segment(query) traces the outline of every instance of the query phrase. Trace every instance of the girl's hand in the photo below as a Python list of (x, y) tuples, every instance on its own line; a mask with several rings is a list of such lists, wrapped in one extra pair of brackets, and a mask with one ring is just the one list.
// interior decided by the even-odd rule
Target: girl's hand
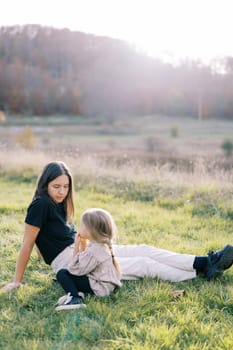
[(3, 287), (2, 286), (1, 291), (8, 292), (14, 289), (18, 288), (22, 286), (22, 283), (18, 282), (12, 282), (10, 283), (9, 283)]
[(80, 234), (78, 233), (76, 233), (74, 238), (75, 244), (79, 244), (80, 240)]
[(84, 251), (86, 248), (87, 240), (81, 237), (80, 233), (77, 233), (75, 236), (75, 245), (74, 254), (78, 253), (79, 252)]
[(87, 243), (87, 239), (80, 237), (80, 245), (81, 251), (84, 251), (86, 249)]
[(79, 234), (78, 232), (75, 236), (74, 242), (75, 241), (73, 254), (74, 256), (81, 251), (81, 239)]

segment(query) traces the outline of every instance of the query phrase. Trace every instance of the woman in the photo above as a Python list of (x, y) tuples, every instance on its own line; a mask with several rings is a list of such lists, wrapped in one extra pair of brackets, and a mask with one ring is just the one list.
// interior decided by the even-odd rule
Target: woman
[[(55, 272), (63, 268), (67, 268), (73, 256), (73, 247), (75, 230), (73, 224), (74, 209), (73, 194), (73, 181), (71, 173), (65, 163), (58, 161), (46, 165), (38, 179), (35, 193), (32, 201), (28, 208), (25, 220), (25, 229), (23, 241), (16, 264), (14, 280), (10, 283), (3, 287), (3, 291), (9, 291), (20, 286), (34, 245), (36, 244), (45, 262), (51, 266)], [(174, 281), (180, 281), (194, 278), (198, 275), (202, 275), (210, 280), (219, 275), (233, 264), (233, 246), (227, 245), (221, 250), (202, 257), (184, 254), (180, 254), (156, 248), (146, 245), (128, 245), (124, 246), (116, 245), (112, 248), (120, 266), (123, 280), (137, 279), (143, 277), (158, 277), (164, 280)]]

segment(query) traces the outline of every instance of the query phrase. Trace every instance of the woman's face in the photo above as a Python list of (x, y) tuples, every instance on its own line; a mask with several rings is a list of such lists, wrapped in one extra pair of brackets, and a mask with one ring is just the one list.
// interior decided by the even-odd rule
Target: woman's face
[(48, 194), (55, 203), (61, 203), (66, 197), (69, 191), (69, 179), (67, 175), (63, 175), (59, 176), (50, 182), (49, 181), (48, 188)]

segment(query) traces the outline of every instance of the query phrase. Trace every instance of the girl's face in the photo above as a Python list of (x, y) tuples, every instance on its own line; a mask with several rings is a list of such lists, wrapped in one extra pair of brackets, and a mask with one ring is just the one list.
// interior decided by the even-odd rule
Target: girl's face
[(48, 194), (55, 203), (62, 203), (63, 201), (66, 197), (69, 191), (69, 179), (67, 175), (62, 175), (60, 176), (59, 176), (50, 182), (49, 181), (48, 188)]

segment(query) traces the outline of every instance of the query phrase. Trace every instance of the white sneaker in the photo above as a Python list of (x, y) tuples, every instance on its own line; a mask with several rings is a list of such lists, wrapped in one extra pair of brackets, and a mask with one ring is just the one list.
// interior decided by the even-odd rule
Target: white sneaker
[(64, 295), (58, 299), (57, 304), (57, 305), (61, 305), (65, 303), (66, 301), (69, 302), (72, 298), (71, 294), (69, 293), (65, 295)]
[(59, 303), (57, 307), (54, 309), (57, 311), (75, 309), (82, 308), (84, 307), (85, 309), (86, 305), (82, 297), (74, 297), (69, 294), (71, 293), (68, 293), (68, 294), (60, 298), (59, 297), (58, 303)]
[(78, 292), (78, 294), (83, 300), (85, 298), (85, 294), (82, 292)]
[[(72, 298), (71, 293), (70, 295), (70, 291), (69, 293), (59, 298), (56, 304), (59, 305), (65, 304), (66, 300), (68, 303)], [(78, 294), (83, 300), (85, 296), (83, 292), (79, 292)]]

